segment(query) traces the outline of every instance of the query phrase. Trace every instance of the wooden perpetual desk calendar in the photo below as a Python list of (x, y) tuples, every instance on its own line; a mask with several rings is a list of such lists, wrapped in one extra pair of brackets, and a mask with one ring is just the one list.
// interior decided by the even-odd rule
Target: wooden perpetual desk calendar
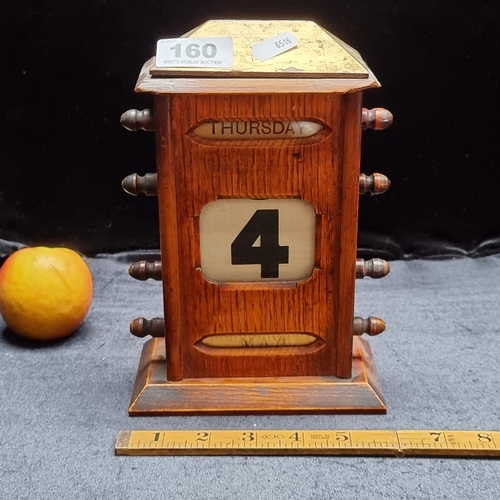
[[(158, 195), (161, 241), (161, 262), (137, 262), (129, 271), (134, 278), (163, 280), (164, 318), (132, 320), (131, 332), (140, 337), (153, 336), (144, 346), (129, 410), (130, 415), (171, 415), (194, 414), (386, 412), (369, 344), (358, 335), (380, 333), (385, 325), (379, 318), (354, 318), (355, 278), (386, 276), (390, 267), (382, 259), (356, 260), (358, 196), (361, 192), (383, 193), (390, 185), (382, 174), (360, 175), (361, 132), (363, 128), (384, 129), (392, 123), (392, 115), (384, 109), (362, 110), (362, 90), (379, 87), (378, 81), (356, 51), (314, 23), (307, 21), (221, 21), (208, 22), (176, 40), (164, 41), (167, 58), (147, 61), (142, 70), (135, 91), (154, 94), (154, 112), (131, 110), (122, 115), (122, 123), (128, 130), (155, 130), (158, 172), (128, 176), (122, 183), (127, 193)], [(261, 61), (254, 46), (263, 41), (276, 52), (291, 44), (293, 48)], [(177, 58), (190, 67), (171, 67)]]

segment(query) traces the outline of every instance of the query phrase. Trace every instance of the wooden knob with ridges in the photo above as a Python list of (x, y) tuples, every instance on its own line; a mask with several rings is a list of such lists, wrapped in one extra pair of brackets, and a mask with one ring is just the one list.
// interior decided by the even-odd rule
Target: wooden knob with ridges
[(137, 280), (144, 281), (148, 279), (152, 279), (158, 281), (162, 280), (162, 266), (161, 261), (148, 262), (146, 261), (140, 261), (131, 265), (128, 270), (130, 276)]
[(126, 129), (130, 131), (136, 131), (140, 130), (149, 131), (154, 131), (154, 121), (152, 113), (149, 109), (145, 109), (141, 111), (134, 109), (130, 109), (121, 115), (120, 122), (122, 126)]
[(370, 317), (366, 319), (359, 317), (354, 317), (353, 326), (353, 335), (359, 336), (365, 333), (370, 336), (374, 336), (382, 333), (385, 329), (385, 322), (377, 317), (370, 316)]
[(389, 264), (386, 260), (378, 258), (374, 258), (369, 260), (357, 259), (356, 262), (356, 279), (361, 279), (365, 277), (369, 277), (374, 279), (378, 279), (386, 276), (390, 272), (390, 268)]
[(153, 318), (149, 320), (143, 317), (140, 317), (133, 320), (130, 324), (130, 333), (136, 337), (143, 338), (147, 336), (156, 337), (165, 337), (165, 330), (164, 319), (159, 317)]
[(135, 173), (129, 175), (123, 179), (122, 183), (122, 187), (124, 191), (128, 194), (135, 196), (139, 194), (144, 194), (147, 196), (158, 196), (158, 188), (157, 173), (148, 173), (143, 176), (141, 176)]
[(390, 180), (384, 175), (379, 173), (375, 173), (371, 175), (360, 174), (359, 183), (359, 194), (361, 195), (367, 193), (371, 194), (376, 195), (382, 194), (388, 190), (391, 184)]
[(391, 112), (383, 108), (377, 108), (369, 109), (363, 108), (362, 113), (362, 126), (363, 130), (367, 129), (382, 130), (386, 129), (393, 124), (393, 116)]

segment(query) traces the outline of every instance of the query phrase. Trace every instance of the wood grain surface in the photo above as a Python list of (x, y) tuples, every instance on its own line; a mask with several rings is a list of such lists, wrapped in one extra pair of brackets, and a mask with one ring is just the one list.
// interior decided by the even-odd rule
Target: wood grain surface
[(223, 414), (291, 414), (346, 413), (386, 413), (386, 408), (369, 345), (361, 339), (355, 338), (352, 355), (352, 378), (345, 379), (329, 376), (281, 377), (248, 377), (187, 379), (176, 382), (166, 380), (165, 365), (165, 348), (164, 339), (156, 338), (148, 341), (144, 346), (129, 409), (130, 416), (210, 415)]
[[(155, 97), (155, 122), (158, 170), (158, 185), (165, 312), (168, 379), (173, 381), (185, 378), (219, 377), (332, 376), (349, 378), (351, 374), (352, 326), (355, 276), (361, 125), (361, 93), (342, 94), (282, 94), (232, 95), (160, 94)], [(251, 286), (226, 285), (207, 281), (200, 270), (199, 215), (205, 204), (222, 198), (244, 199), (295, 198), (309, 201), (316, 210), (316, 249), (313, 276), (306, 281), (288, 284), (256, 283)], [(236, 146), (231, 142), (210, 146), (193, 141), (187, 134), (195, 125), (210, 119), (224, 121), (281, 119), (285, 120), (317, 120), (327, 125), (332, 132), (322, 142), (311, 144), (278, 140), (252, 142), (251, 146)], [(271, 334), (281, 332), (311, 334), (325, 341), (319, 349), (313, 350), (303, 347), (249, 349), (240, 354), (229, 353), (228, 349), (217, 348), (200, 350), (195, 344), (207, 335), (260, 333)]]

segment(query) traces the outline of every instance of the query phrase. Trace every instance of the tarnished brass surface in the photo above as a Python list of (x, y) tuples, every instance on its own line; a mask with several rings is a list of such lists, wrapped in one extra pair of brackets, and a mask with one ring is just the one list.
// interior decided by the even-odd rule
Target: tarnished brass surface
[[(370, 71), (358, 52), (338, 38), (311, 21), (292, 20), (210, 20), (182, 36), (192, 38), (232, 37), (234, 49), (233, 68), (165, 68), (151, 67), (150, 74), (156, 76), (187, 75), (199, 74), (204, 75), (237, 76), (248, 77), (252, 75), (263, 77), (285, 77), (289, 76), (308, 77), (349, 78), (365, 79), (369, 77)], [(255, 44), (286, 32), (293, 34), (298, 38), (298, 46), (284, 53), (262, 62), (252, 56), (251, 47)]]

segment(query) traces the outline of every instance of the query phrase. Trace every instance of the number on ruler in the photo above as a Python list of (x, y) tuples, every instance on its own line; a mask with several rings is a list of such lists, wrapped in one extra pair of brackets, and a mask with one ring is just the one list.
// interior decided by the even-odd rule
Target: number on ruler
[(337, 441), (341, 442), (346, 441), (349, 439), (345, 432), (336, 432), (336, 438), (335, 436), (336, 441)]
[(442, 432), (429, 432), (430, 436), (435, 436), (433, 440), (435, 441), (433, 442), (439, 442), (440, 438), (442, 434)]
[(490, 433), (478, 433), (477, 436), (478, 436), (478, 440), (483, 443), (490, 443), (492, 440), (490, 435), (488, 434)]
[(242, 435), (242, 441), (248, 441), (250, 442), (255, 440), (255, 434), (252, 432), (243, 432)]
[[(289, 246), (279, 246), (279, 210), (275, 209), (264, 209), (256, 211), (245, 226), (231, 244), (231, 265), (246, 265), (257, 264), (261, 265), (261, 278), (279, 278), (279, 264), (285, 264), (289, 262)], [(260, 237), (260, 246), (255, 245)]]
[(195, 441), (205, 442), (209, 440), (208, 439), (209, 433), (205, 432), (197, 432), (197, 436), (198, 436), (196, 440)]

